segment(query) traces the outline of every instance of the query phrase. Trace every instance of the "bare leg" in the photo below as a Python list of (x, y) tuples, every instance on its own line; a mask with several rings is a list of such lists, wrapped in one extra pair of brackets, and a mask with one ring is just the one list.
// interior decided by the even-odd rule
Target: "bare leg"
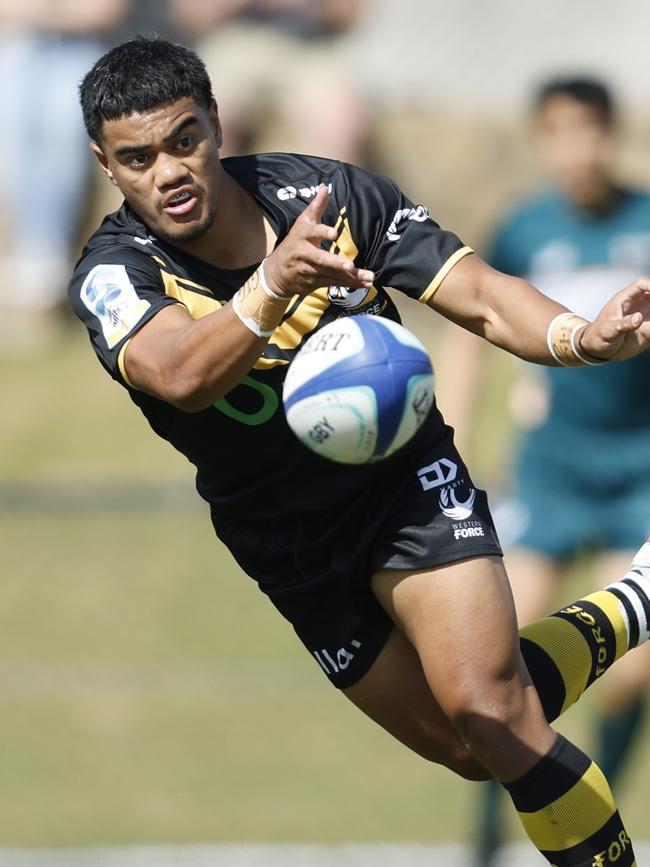
[[(406, 636), (417, 654), (426, 683), (435, 703), (428, 706), (445, 715), (476, 761), (494, 776), (504, 781), (518, 779), (549, 750), (556, 737), (544, 718), (537, 694), (531, 683), (520, 656), (513, 601), (504, 569), (499, 558), (478, 558), (415, 573), (385, 570), (373, 577), (373, 590), (402, 633)], [(374, 684), (369, 676), (365, 685), (357, 684), (347, 695), (384, 726), (396, 730), (390, 714), (399, 713), (399, 707), (379, 677)], [(422, 680), (416, 679), (418, 694), (405, 684), (400, 688), (413, 696), (409, 706), (423, 708)], [(421, 753), (422, 743), (403, 731), (400, 738)]]

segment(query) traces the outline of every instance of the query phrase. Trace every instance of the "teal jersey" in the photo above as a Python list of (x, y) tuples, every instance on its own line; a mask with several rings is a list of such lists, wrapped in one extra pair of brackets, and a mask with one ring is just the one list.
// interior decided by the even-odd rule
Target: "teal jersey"
[[(620, 189), (615, 205), (607, 213), (596, 215), (579, 208), (558, 193), (549, 192), (529, 200), (512, 213), (495, 237), (490, 260), (498, 270), (526, 278), (541, 291), (591, 321), (610, 297), (638, 277), (650, 273), (650, 193)], [(650, 380), (650, 356), (649, 352), (633, 360), (596, 367), (572, 369), (545, 368), (550, 394), (550, 409), (545, 431), (557, 436), (560, 428), (582, 431), (630, 430), (650, 425), (650, 403), (647, 399), (647, 385)]]

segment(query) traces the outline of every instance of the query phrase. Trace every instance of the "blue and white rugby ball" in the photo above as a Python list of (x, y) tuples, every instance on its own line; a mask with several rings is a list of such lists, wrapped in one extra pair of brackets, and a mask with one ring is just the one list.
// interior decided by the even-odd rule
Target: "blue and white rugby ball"
[(284, 384), (283, 399), (287, 422), (298, 438), (311, 449), (326, 458), (343, 464), (361, 464), (386, 458), (408, 442), (425, 420), (434, 402), (434, 377), (428, 353), (418, 339), (404, 327), (384, 318), (365, 315), (340, 318), (323, 327), (308, 339), (290, 364)]

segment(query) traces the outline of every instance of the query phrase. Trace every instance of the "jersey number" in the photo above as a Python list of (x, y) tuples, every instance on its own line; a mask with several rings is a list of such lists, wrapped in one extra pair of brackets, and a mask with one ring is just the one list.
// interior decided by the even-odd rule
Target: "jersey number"
[(244, 376), (239, 386), (247, 386), (258, 392), (262, 398), (262, 404), (259, 409), (252, 413), (245, 412), (235, 407), (224, 397), (213, 403), (216, 409), (238, 422), (251, 426), (261, 425), (268, 421), (274, 414), (279, 404), (279, 399), (274, 389), (267, 385), (259, 382), (248, 376)]

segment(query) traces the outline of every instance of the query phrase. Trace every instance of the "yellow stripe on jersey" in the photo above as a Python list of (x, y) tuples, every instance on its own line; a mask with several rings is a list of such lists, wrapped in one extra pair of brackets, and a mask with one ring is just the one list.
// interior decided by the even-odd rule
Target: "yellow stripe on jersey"
[(129, 338), (120, 349), (117, 360), (118, 368), (121, 375), (126, 384), (131, 388), (136, 389), (127, 374), (125, 364), (125, 358), (126, 350), (131, 341), (132, 338)]
[[(281, 349), (293, 349), (299, 346), (305, 336), (315, 328), (329, 305), (328, 296), (329, 287), (320, 287), (304, 297), (296, 311), (279, 326), (275, 330), (269, 342), (274, 344)], [(295, 295), (291, 303), (296, 301)]]
[(165, 290), (165, 294), (178, 300), (186, 307), (192, 318), (198, 319), (210, 314), (224, 306), (222, 302), (213, 297), (201, 294), (182, 284), (189, 284), (189, 286), (208, 290), (190, 281), (186, 281), (161, 269), (161, 275)]
[(334, 228), (340, 232), (336, 241), (333, 242), (329, 251), (342, 255), (353, 262), (359, 251), (353, 239), (349, 223), (345, 215), (347, 211), (346, 207), (342, 207), (337, 221)]
[(423, 303), (428, 303), (434, 295), (451, 269), (464, 257), (474, 252), (472, 248), (465, 246), (452, 254), (438, 271), (429, 285), (420, 296), (418, 300)]

